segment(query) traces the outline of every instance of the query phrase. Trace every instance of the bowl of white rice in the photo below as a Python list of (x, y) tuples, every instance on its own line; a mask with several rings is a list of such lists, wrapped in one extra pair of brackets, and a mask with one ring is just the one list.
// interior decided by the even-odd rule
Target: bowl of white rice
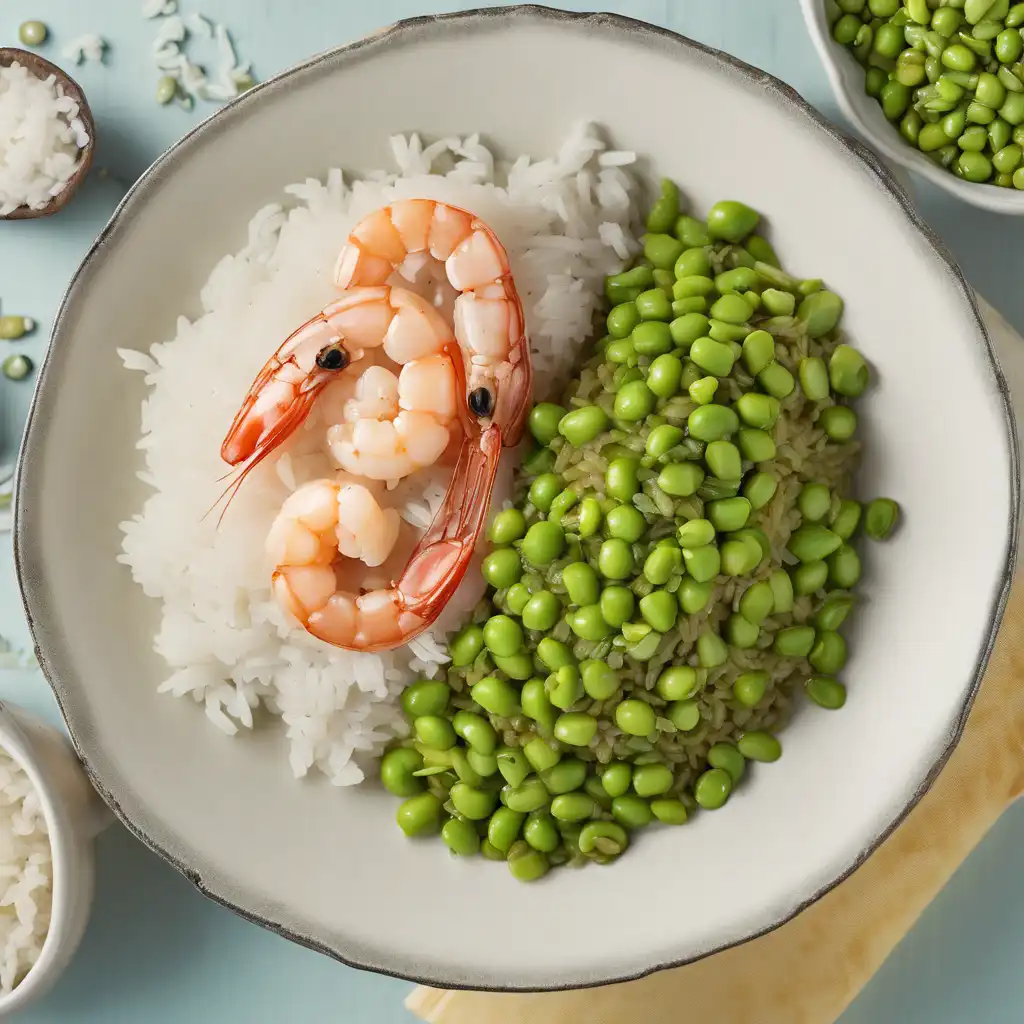
[(14, 705), (0, 703), (0, 1019), (25, 1008), (50, 989), (74, 956), (84, 933), (92, 902), (94, 883), (93, 837), (109, 820), (109, 815), (90, 784), (66, 736)]
[[(619, 981), (693, 960), (776, 927), (842, 880), (911, 809), (953, 749), (973, 700), (1003, 608), (1016, 541), (1018, 465), (1005, 385), (969, 287), (882, 164), (771, 76), (677, 36), (624, 18), (517, 7), (409, 21), (291, 70), (231, 103), (166, 153), (132, 189), (73, 280), (56, 323), (24, 442), (15, 521), (18, 572), (41, 663), (96, 787), (127, 826), (206, 894), (252, 921), (351, 965), (446, 987), (537, 990)], [(224, 487), (220, 442), (251, 382), (285, 337), (333, 298), (332, 270), (349, 231), (361, 217), (398, 198), (428, 197), (470, 209), (490, 224), (507, 249), (530, 332), (538, 400), (557, 393), (592, 334), (604, 282), (639, 249), (640, 215), (662, 174), (679, 181), (693, 210), (735, 197), (760, 210), (786, 261), (818, 273), (846, 299), (845, 327), (878, 374), (861, 407), (870, 455), (860, 473), (867, 492), (898, 495), (906, 518), (898, 543), (865, 558), (868, 599), (858, 613), (846, 675), (852, 696), (841, 715), (796, 715), (786, 734), (786, 756), (731, 801), (729, 811), (638, 840), (620, 862), (523, 885), (480, 858), (452, 859), (441, 844), (405, 840), (395, 828), (395, 807), (376, 777), (377, 757), (405, 729), (398, 700), (407, 683), (445, 667), (449, 635), (482, 592), (476, 569), (440, 620), (405, 646), (373, 655), (332, 648), (295, 626), (274, 600), (262, 554), (270, 523), (292, 490), (325, 471), (324, 412), (315, 407), (303, 429), (247, 478), (221, 522), (207, 514)], [(441, 484), (399, 491), (402, 521), (422, 530), (441, 498)], [(950, 431), (947, 394), (970, 431)]]

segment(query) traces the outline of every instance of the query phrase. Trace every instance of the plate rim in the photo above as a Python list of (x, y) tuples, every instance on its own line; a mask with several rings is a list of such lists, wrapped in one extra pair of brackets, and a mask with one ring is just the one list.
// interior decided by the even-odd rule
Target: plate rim
[[(1017, 430), (1008, 385), (974, 292), (944, 243), (926, 223), (885, 163), (861, 142), (833, 124), (784, 81), (725, 52), (668, 29), (620, 14), (574, 12), (542, 5), (522, 4), (493, 8), (477, 8), (400, 20), (348, 43), (324, 51), (269, 78), (206, 117), (159, 156), (133, 183), (77, 268), (61, 299), (28, 413), (18, 458), (13, 528), (15, 568), (24, 609), (39, 666), (58, 703), (67, 731), (92, 785), (125, 827), (140, 841), (190, 881), (203, 895), (242, 918), (353, 968), (437, 988), (511, 993), (572, 990), (627, 982), (704, 959), (777, 930), (849, 878), (909, 815), (933, 784), (960, 741), (983, 678), (1006, 607), (1016, 558), (1020, 512), (1020, 468)], [(905, 218), (944, 266), (974, 320), (1002, 406), (1009, 481), (1007, 539), (1002, 567), (989, 598), (988, 631), (982, 636), (970, 683), (944, 743), (921, 783), (891, 821), (871, 838), (835, 878), (806, 895), (795, 892), (785, 910), (774, 912), (769, 924), (703, 951), (649, 964), (645, 968), (556, 984), (530, 982), (495, 984), (469, 975), (451, 979), (425, 962), (422, 973), (400, 970), (353, 951), (357, 943), (339, 943), (337, 948), (233, 902), (220, 885), (207, 884), (195, 868), (154, 840), (121, 806), (117, 794), (102, 781), (71, 718), (77, 698), (61, 681), (40, 644), (37, 626), (48, 603), (33, 568), (38, 558), (25, 533), (27, 483), (33, 474), (35, 438), (45, 434), (46, 411), (57, 385), (48, 385), (57, 336), (65, 331), (65, 318), (81, 278), (101, 253), (139, 194), (196, 140), (263, 93), (286, 88), (290, 80), (327, 62), (349, 63), (371, 44), (408, 43), (418, 34), (438, 27), (461, 28), (516, 19), (618, 30), (649, 44), (668, 44), (683, 54), (697, 53), (766, 90), (775, 100), (844, 147), (897, 202)]]

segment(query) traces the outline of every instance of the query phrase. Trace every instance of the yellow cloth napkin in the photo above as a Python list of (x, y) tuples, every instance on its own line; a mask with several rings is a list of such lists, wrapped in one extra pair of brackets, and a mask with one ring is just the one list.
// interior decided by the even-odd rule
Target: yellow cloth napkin
[[(851, 877), (788, 924), (767, 935), (694, 964), (624, 984), (582, 991), (515, 995), (416, 989), (406, 1001), (408, 1009), (433, 1024), (707, 1024), (830, 1024), (837, 1019), (1004, 810), (1024, 789), (1024, 570), (1016, 578), (992, 658), (962, 740), (930, 792), (885, 843)], [(980, 302), (1009, 381), (1020, 398), (1024, 398), (1024, 342), (984, 301)]]

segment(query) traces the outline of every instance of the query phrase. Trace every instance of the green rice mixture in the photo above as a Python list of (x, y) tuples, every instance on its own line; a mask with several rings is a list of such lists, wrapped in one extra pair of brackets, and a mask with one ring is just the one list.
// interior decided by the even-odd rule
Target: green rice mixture
[(439, 833), (454, 853), (506, 861), (515, 878), (535, 881), (556, 865), (612, 861), (650, 824), (682, 825), (698, 811), (723, 808), (754, 762), (773, 763), (783, 752), (777, 736), (804, 695), (820, 708), (838, 710), (847, 698), (840, 676), (848, 655), (842, 633), (861, 573), (857, 535), (884, 540), (898, 524), (899, 506), (884, 497), (864, 506), (847, 495), (859, 452), (853, 403), (870, 383), (870, 370), (839, 329), (844, 303), (820, 281), (794, 278), (782, 270), (753, 210), (735, 201), (718, 202), (703, 221), (681, 212), (678, 189), (668, 180), (648, 216), (643, 258), (607, 282), (607, 333), (595, 343), (560, 404), (542, 403), (529, 416), (534, 445), (517, 476), (514, 503), (494, 516), (483, 572), (492, 590), (451, 645), (452, 663), (443, 679), (417, 681), (402, 695), (412, 734), (385, 754), (381, 767), (383, 785), (402, 799), (397, 822), (410, 837)]

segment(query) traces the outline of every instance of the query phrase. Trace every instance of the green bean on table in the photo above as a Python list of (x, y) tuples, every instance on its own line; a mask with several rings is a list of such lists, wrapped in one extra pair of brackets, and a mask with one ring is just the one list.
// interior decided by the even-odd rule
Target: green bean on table
[[(481, 566), (490, 592), (450, 643), (451, 664), (441, 678), (416, 681), (401, 696), (411, 733), (382, 757), (381, 784), (399, 798), (398, 825), (411, 837), (439, 834), (454, 856), (504, 860), (515, 879), (534, 882), (562, 864), (606, 863), (626, 853), (642, 829), (655, 824), (676, 827), (727, 804), (733, 792), (783, 755), (778, 737), (797, 699), (831, 712), (847, 703), (845, 629), (861, 574), (860, 535), (879, 542), (896, 532), (902, 516), (897, 502), (883, 497), (863, 505), (847, 494), (859, 447), (854, 402), (871, 387), (872, 367), (842, 333), (843, 300), (821, 281), (788, 275), (763, 233), (761, 215), (736, 200), (715, 204), (704, 221), (685, 211), (678, 187), (666, 180), (648, 218), (643, 256), (606, 281), (603, 330), (560, 400), (537, 403), (527, 420), (533, 445), (517, 475), (513, 505), (496, 512), (488, 526), (490, 549)], [(836, 35), (861, 36), (861, 10), (881, 9), (881, 0), (847, 0)], [(879, 89), (894, 108), (909, 102), (902, 80), (918, 74), (906, 58), (900, 76)], [(902, 53), (895, 26), (887, 20), (879, 37), (883, 50)], [(986, 79), (978, 101), (1000, 96)], [(947, 61), (970, 63), (955, 49)]]

